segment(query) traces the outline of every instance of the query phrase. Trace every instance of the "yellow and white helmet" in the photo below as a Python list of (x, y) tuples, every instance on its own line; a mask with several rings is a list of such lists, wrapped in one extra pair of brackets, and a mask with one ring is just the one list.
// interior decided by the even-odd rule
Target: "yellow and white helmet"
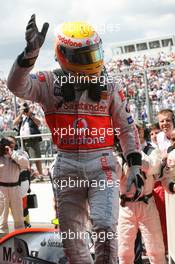
[(56, 34), (55, 51), (56, 57), (62, 69), (68, 72), (75, 74), (88, 76), (95, 75), (100, 75), (103, 65), (103, 57), (102, 42), (100, 38), (93, 28), (89, 24), (82, 22), (66, 22), (61, 25), (57, 31)]

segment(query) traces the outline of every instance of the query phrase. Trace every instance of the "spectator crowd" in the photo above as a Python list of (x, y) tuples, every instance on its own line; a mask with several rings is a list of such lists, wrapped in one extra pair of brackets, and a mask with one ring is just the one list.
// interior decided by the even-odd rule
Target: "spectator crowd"
[(147, 121), (146, 101), (145, 86), (145, 78), (144, 74), (146, 69), (146, 74), (148, 89), (149, 96), (153, 115), (153, 119), (160, 110), (166, 108), (171, 108), (174, 112), (175, 108), (175, 74), (174, 70), (175, 58), (175, 53), (167, 54), (162, 52), (153, 57), (137, 55), (131, 59), (131, 58), (121, 60), (113, 58), (111, 60), (107, 65), (107, 71), (115, 78), (117, 78), (117, 80), (123, 88), (130, 102), (132, 112), (135, 119), (141, 119)]
[[(16, 98), (15, 100), (14, 96), (7, 88), (6, 80), (4, 79), (0, 79), (0, 132), (8, 132), (14, 130), (13, 121), (15, 118), (15, 112), (19, 112), (20, 105), (23, 103), (23, 100), (19, 98)], [(35, 103), (36, 104), (30, 104), (31, 107), (33, 112), (36, 113), (41, 122), (41, 129), (45, 129), (47, 127), (45, 122), (44, 115), (42, 109), (39, 105)]]

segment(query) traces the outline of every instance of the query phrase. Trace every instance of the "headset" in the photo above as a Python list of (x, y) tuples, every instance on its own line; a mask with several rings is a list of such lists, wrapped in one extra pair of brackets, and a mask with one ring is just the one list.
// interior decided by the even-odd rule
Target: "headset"
[(174, 129), (175, 127), (175, 115), (173, 111), (174, 110), (169, 109), (172, 114), (172, 120)]

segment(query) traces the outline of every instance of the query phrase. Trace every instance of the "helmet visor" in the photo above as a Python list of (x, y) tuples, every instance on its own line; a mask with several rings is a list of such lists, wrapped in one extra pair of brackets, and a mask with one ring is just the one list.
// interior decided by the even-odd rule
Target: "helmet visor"
[(103, 60), (103, 51), (101, 43), (93, 45), (92, 46), (75, 49), (71, 49), (67, 47), (61, 45), (59, 48), (62, 54), (67, 60), (69, 63), (74, 64), (80, 64), (84, 65), (96, 63), (97, 62)]

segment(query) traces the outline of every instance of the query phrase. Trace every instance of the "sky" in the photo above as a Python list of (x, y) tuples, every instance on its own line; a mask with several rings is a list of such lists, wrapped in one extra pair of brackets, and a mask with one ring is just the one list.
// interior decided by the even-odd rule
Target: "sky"
[(111, 48), (111, 44), (123, 41), (155, 37), (171, 34), (174, 34), (175, 26), (175, 0), (85, 0), (51, 0), (47, 1), (43, 0), (0, 0), (0, 16), (1, 20), (0, 25), (0, 77), (7, 77), (9, 71), (17, 55), (21, 53), (25, 47), (25, 29), (28, 21), (34, 12), (36, 15), (36, 19), (39, 30), (44, 22), (49, 22), (50, 27), (44, 44), (41, 50), (39, 57), (35, 66), (35, 70), (48, 70), (56, 68), (57, 64), (54, 60), (54, 29), (61, 23), (69, 21), (84, 21), (89, 23), (94, 26), (102, 38), (104, 47), (106, 61), (112, 56)]

